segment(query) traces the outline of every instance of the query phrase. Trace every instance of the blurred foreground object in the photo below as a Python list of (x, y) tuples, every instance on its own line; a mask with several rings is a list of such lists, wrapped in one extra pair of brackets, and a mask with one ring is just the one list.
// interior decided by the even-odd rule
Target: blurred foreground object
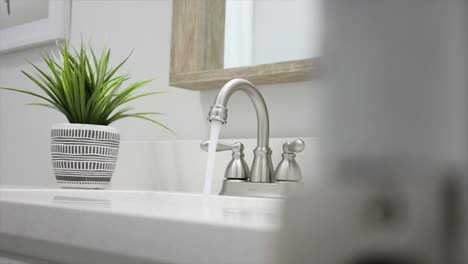
[(308, 194), (288, 200), (284, 231), (279, 240), (279, 263), (396, 264), (468, 263), (464, 250), (467, 235), (464, 226), (466, 186), (468, 98), (466, 77), (468, 40), (466, 32), (468, 27), (466, 16), (468, 8), (465, 0), (386, 0), (382, 1), (362, 0), (325, 0), (324, 5), (324, 55), (321, 64), (323, 74), (321, 152), (322, 160), (322, 181), (308, 188)]

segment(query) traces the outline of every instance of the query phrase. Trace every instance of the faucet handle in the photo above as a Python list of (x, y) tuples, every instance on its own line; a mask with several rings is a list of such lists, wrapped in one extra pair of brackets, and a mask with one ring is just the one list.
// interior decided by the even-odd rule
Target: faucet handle
[[(239, 142), (233, 143), (234, 144), (229, 144), (221, 142), (218, 141), (216, 149), (216, 152), (231, 150), (234, 152), (243, 152), (244, 148), (243, 144)], [(208, 152), (209, 146), (209, 140), (205, 140), (207, 141), (203, 141), (200, 146), (202, 150)]]
[(305, 148), (305, 142), (301, 139), (295, 139), (297, 140), (287, 142), (283, 144), (283, 149), (284, 153), (282, 155), (283, 159), (282, 160), (277, 167), (275, 173), (275, 177), (277, 181), (302, 181), (302, 173), (300, 167), (295, 159), (296, 155), (295, 153), (302, 152)]
[(301, 139), (297, 139), (293, 141), (289, 141), (283, 144), (283, 152), (289, 154), (302, 152), (305, 148), (305, 142)]
[[(232, 150), (232, 159), (227, 166), (225, 172), (225, 179), (241, 180), (245, 181), (250, 178), (250, 171), (247, 164), (244, 159), (244, 152), (243, 154), (244, 146), (242, 143), (238, 142), (231, 144), (224, 143), (218, 141), (216, 149), (217, 152), (222, 151)], [(203, 151), (208, 151), (209, 145), (209, 140), (207, 140), (202, 142), (200, 146)]]

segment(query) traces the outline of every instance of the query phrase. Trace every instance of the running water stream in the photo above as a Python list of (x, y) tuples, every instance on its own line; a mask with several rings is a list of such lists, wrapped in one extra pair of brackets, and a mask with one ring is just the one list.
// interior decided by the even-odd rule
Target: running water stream
[(212, 187), (212, 183), (214, 171), (215, 161), (216, 149), (218, 141), (220, 131), (222, 124), (222, 122), (216, 120), (212, 120), (211, 123), (211, 127), (209, 143), (208, 152), (208, 156), (206, 168), (205, 180), (204, 184), (203, 193), (205, 195), (210, 195), (211, 193)]

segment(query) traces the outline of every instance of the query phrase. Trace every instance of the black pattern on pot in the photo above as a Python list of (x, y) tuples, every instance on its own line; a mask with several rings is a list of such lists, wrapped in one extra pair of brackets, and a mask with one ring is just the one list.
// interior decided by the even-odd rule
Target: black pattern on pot
[(99, 129), (109, 130), (109, 127), (86, 125), (71, 125), (69, 124), (60, 129), (60, 125), (53, 128), (51, 132), (51, 144), (52, 164), (57, 181), (61, 185), (65, 187), (78, 187), (86, 188), (88, 184), (90, 188), (99, 188), (104, 187), (109, 184), (116, 165), (119, 149), (120, 136), (118, 132), (103, 131)]

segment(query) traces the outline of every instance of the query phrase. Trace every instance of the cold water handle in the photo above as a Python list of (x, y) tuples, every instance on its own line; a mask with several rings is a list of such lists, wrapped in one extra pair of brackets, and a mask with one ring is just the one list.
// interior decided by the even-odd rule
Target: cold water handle
[(296, 182), (302, 180), (302, 173), (300, 168), (295, 158), (297, 153), (302, 152), (305, 148), (305, 142), (301, 139), (297, 139), (295, 140), (284, 143), (283, 148), (282, 160), (277, 167), (275, 173), (275, 177), (277, 181), (292, 181)]

